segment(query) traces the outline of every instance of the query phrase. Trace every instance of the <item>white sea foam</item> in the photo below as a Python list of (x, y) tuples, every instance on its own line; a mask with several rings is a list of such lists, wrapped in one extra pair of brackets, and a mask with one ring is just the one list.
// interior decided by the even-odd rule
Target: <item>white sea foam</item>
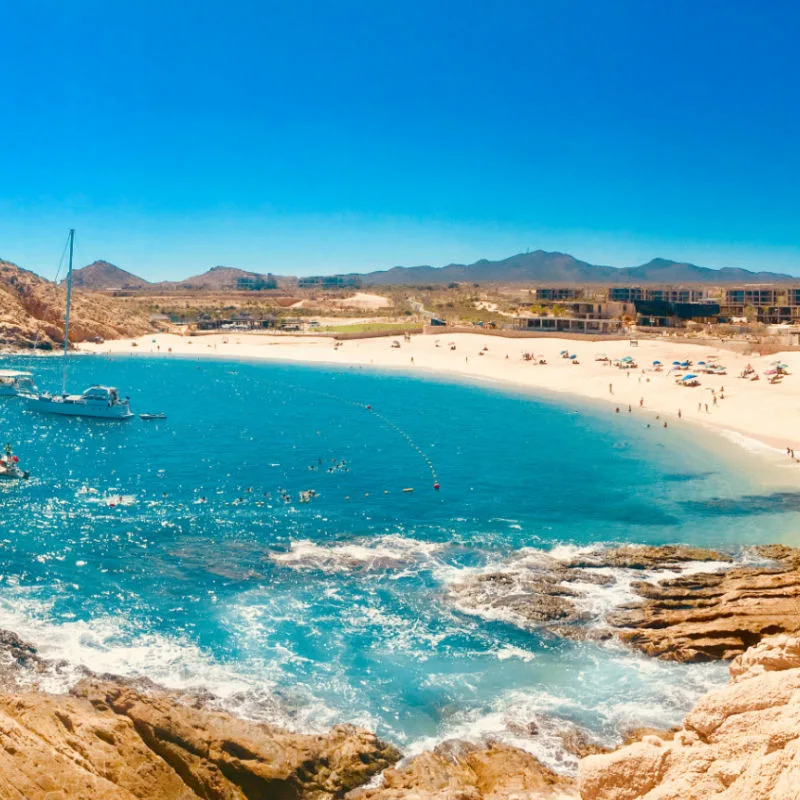
[[(588, 624), (602, 624), (607, 613), (622, 606), (642, 601), (632, 587), (639, 582), (659, 583), (679, 576), (707, 572), (717, 572), (731, 568), (731, 561), (698, 561), (676, 562), (667, 567), (643, 569), (602, 565), (605, 547), (596, 545), (580, 547), (572, 545), (556, 545), (552, 549), (522, 548), (503, 560), (492, 560), (484, 566), (464, 568), (450, 567), (439, 569), (435, 573), (448, 589), (450, 600), (458, 611), (490, 621), (507, 622), (527, 629), (532, 627), (532, 620), (514, 610), (515, 603), (505, 601), (518, 600), (536, 591), (536, 579), (562, 569), (574, 561), (587, 566), (577, 567), (559, 584), (569, 591), (568, 600), (588, 619)], [(462, 592), (477, 576), (500, 574), (504, 580), (473, 584), (474, 591)], [(602, 576), (606, 582), (593, 582), (589, 576)], [(746, 557), (743, 552), (734, 563), (741, 563)]]
[(270, 557), (276, 564), (297, 570), (315, 570), (330, 574), (364, 570), (396, 570), (415, 564), (429, 562), (445, 547), (438, 543), (426, 542), (394, 534), (350, 542), (326, 544), (305, 540), (292, 542), (289, 551), (272, 553)]
[[(0, 628), (13, 630), (24, 640), (35, 644), (40, 657), (54, 662), (51, 669), (26, 677), (46, 692), (63, 693), (85, 676), (87, 670), (130, 678), (147, 678), (169, 689), (184, 692), (212, 692), (217, 706), (249, 718), (269, 722), (292, 730), (319, 731), (342, 720), (342, 713), (320, 701), (308, 687), (296, 686), (291, 701), (284, 699), (286, 692), (278, 690), (280, 659), (259, 662), (246, 671), (239, 670), (239, 665), (220, 662), (202, 648), (182, 637), (141, 631), (118, 615), (97, 616), (89, 622), (75, 619), (51, 620), (51, 604), (37, 599), (27, 589), (0, 594)], [(349, 720), (361, 724), (365, 720)]]

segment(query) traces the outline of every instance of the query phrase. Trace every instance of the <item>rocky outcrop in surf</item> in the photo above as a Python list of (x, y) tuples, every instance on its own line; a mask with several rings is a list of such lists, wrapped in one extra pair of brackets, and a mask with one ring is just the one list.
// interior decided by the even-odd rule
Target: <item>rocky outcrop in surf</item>
[(731, 660), (768, 635), (800, 631), (800, 550), (778, 545), (753, 548), (749, 554), (751, 563), (735, 563), (732, 556), (714, 551), (682, 546), (599, 548), (558, 556), (532, 549), (521, 551), (496, 568), (474, 572), (448, 587), (449, 598), (462, 611), (570, 638), (615, 638), (651, 656), (682, 662)]
[(681, 729), (669, 741), (653, 735), (609, 754), (588, 756), (580, 764), (578, 784), (582, 800), (750, 800), (797, 800), (800, 784), (800, 638), (782, 635), (765, 639), (731, 664), (731, 684), (705, 696), (687, 716)]
[(684, 662), (691, 662), (732, 659), (767, 636), (779, 633), (791, 633), (800, 630), (800, 551), (787, 547), (772, 546), (756, 549), (760, 556), (771, 559), (768, 564), (738, 567), (724, 572), (691, 574), (658, 583), (641, 581), (632, 587), (643, 600), (641, 605), (608, 615), (609, 624), (619, 629), (618, 634), (623, 641), (651, 656)]

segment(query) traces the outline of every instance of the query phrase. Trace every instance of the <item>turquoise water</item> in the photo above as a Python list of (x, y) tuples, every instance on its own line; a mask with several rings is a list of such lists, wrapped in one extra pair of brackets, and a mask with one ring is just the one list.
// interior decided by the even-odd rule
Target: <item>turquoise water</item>
[[(43, 654), (102, 671), (147, 676), (173, 687), (209, 689), (228, 709), (299, 728), (318, 728), (340, 721), (356, 721), (411, 751), (451, 735), (495, 734), (526, 747), (557, 766), (572, 767), (553, 731), (567, 719), (609, 742), (629, 725), (673, 723), (708, 686), (726, 679), (723, 666), (679, 666), (650, 661), (614, 646), (560, 641), (490, 612), (458, 610), (447, 590), (453, 582), (488, 567), (514, 564), (526, 547), (558, 554), (594, 543), (691, 543), (730, 549), (763, 541), (790, 541), (798, 528), (798, 496), (792, 491), (773, 493), (726, 466), (726, 460), (751, 458), (729, 445), (707, 442), (689, 427), (664, 430), (653, 419), (506, 392), (364, 371), (227, 362), (89, 357), (73, 359), (69, 382), (73, 391), (102, 380), (131, 395), (134, 411), (165, 411), (165, 422), (110, 423), (33, 415), (18, 398), (1, 400), (2, 436), (13, 443), (32, 479), (23, 485), (1, 485), (0, 623), (35, 642)], [(32, 367), (41, 388), (58, 388), (60, 367), (54, 359), (14, 359), (7, 367)], [(51, 677), (51, 688), (63, 689), (78, 672), (67, 667)], [(298, 499), (306, 489), (317, 493), (307, 504)], [(434, 492), (431, 464), (442, 485)]]

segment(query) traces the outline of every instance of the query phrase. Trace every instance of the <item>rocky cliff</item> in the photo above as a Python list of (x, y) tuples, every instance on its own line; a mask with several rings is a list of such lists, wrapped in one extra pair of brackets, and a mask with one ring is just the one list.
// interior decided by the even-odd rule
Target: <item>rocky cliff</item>
[(686, 718), (683, 726), (670, 741), (652, 735), (610, 754), (589, 756), (580, 763), (578, 786), (582, 800), (769, 800), (798, 800), (800, 796), (800, 638), (784, 634), (766, 639), (737, 658), (731, 665), (731, 681), (728, 686), (703, 698)]
[[(0, 344), (16, 347), (48, 349), (63, 342), (65, 289), (11, 263), (0, 261)], [(73, 293), (70, 340), (76, 342), (91, 340), (98, 338), (114, 338), (143, 335), (152, 329), (148, 318), (139, 312), (133, 311), (111, 298), (93, 293), (77, 291)]]

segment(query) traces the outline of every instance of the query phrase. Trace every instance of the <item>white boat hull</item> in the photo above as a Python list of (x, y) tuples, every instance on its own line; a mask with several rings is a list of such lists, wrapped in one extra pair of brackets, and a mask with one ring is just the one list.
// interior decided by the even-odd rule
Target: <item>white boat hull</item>
[(113, 405), (84, 399), (79, 397), (32, 397), (28, 399), (28, 404), (31, 409), (39, 412), (71, 416), (89, 417), (98, 419), (119, 420), (131, 419), (133, 415), (127, 402), (121, 402)]

